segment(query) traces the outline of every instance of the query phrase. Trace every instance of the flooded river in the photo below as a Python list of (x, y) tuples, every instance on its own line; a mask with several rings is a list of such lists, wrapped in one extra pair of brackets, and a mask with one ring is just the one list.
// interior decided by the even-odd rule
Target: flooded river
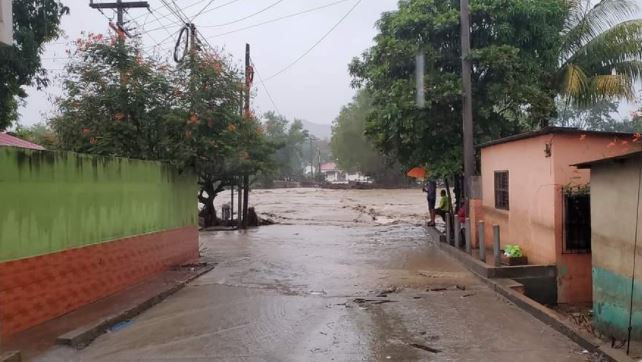
[(457, 263), (441, 252), (424, 228), (426, 209), (425, 199), (420, 190), (354, 190), (284, 189), (252, 191), (251, 202), (261, 216), (271, 218), (279, 224), (244, 231), (204, 232), (201, 236), (202, 255), (218, 263), (216, 267), (167, 300), (138, 317), (127, 328), (102, 336), (83, 351), (62, 350), (43, 356), (43, 360), (85, 360), (116, 361), (120, 360), (259, 361), (386, 361), (412, 360), (477, 361), (586, 361), (581, 348), (568, 339), (497, 296)]

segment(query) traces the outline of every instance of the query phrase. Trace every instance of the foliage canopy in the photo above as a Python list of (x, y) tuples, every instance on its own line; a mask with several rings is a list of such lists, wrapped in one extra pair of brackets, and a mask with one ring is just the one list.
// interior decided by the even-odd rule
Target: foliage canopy
[(41, 56), (44, 44), (49, 41), (57, 38), (61, 34), (60, 21), (62, 15), (70, 11), (58, 0), (12, 0), (14, 42), (12, 46), (0, 47), (0, 130), (7, 128), (17, 119), (18, 100), (27, 96), (23, 87), (34, 83), (39, 88), (47, 86), (49, 82), (47, 71), (41, 66)]
[[(385, 13), (377, 24), (380, 32), (375, 39), (375, 45), (350, 64), (350, 71), (354, 78), (353, 85), (367, 89), (372, 98), (372, 111), (368, 119), (367, 132), (376, 147), (408, 166), (428, 165), (434, 175), (446, 175), (459, 172), (461, 161), (461, 64), (459, 14), (459, 2), (450, 0), (401, 0), (397, 11)], [(558, 65), (559, 34), (563, 26), (567, 8), (564, 0), (472, 0), (471, 5), (471, 40), (473, 71), (473, 89), (475, 129), (475, 141), (480, 142), (512, 134), (534, 126), (555, 112), (554, 75)], [(415, 105), (415, 53), (425, 52), (426, 66), (425, 82), (426, 108), (418, 109)]]

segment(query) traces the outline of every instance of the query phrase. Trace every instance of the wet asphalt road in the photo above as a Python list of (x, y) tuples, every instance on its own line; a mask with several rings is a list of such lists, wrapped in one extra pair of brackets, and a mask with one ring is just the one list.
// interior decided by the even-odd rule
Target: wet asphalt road
[(308, 189), (254, 191), (252, 199), (259, 213), (273, 217), (279, 224), (241, 232), (208, 232), (201, 235), (202, 253), (219, 263), (216, 268), (162, 303), (139, 316), (128, 328), (102, 336), (82, 352), (59, 348), (43, 356), (41, 360), (132, 361), (213, 361), (384, 361), (415, 360), (458, 361), (586, 361), (587, 357), (575, 343), (499, 297), (438, 249), (422, 227), (425, 204), (420, 190), (337, 191)]

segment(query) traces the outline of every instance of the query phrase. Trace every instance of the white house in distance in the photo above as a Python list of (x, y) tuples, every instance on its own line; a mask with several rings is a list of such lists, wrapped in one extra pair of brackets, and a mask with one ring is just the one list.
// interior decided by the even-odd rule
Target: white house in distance
[(337, 184), (355, 182), (362, 182), (369, 183), (370, 181), (369, 177), (366, 176), (359, 172), (354, 172), (352, 173), (346, 172), (338, 168), (335, 162), (328, 162), (320, 164), (320, 171), (324, 176), (325, 181), (331, 183)]
[(12, 0), (2, 0), (0, 3), (0, 46), (11, 45), (13, 42), (13, 36), (12, 13)]

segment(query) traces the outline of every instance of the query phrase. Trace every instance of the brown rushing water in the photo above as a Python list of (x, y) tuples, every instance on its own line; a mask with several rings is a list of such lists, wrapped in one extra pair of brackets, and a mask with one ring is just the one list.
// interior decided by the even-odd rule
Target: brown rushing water
[(398, 360), (581, 361), (587, 358), (578, 346), (565, 337), (498, 297), (458, 264), (442, 253), (423, 227), (426, 207), (424, 195), (418, 190), (353, 190), (286, 189), (252, 191), (251, 203), (260, 215), (271, 217), (280, 224), (243, 231), (205, 232), (201, 234), (202, 254), (218, 263), (217, 267), (159, 305), (141, 315), (127, 328), (102, 336), (82, 352), (60, 347), (43, 356), (42, 361), (83, 360), (116, 361), (120, 360), (259, 361), (311, 361)]

